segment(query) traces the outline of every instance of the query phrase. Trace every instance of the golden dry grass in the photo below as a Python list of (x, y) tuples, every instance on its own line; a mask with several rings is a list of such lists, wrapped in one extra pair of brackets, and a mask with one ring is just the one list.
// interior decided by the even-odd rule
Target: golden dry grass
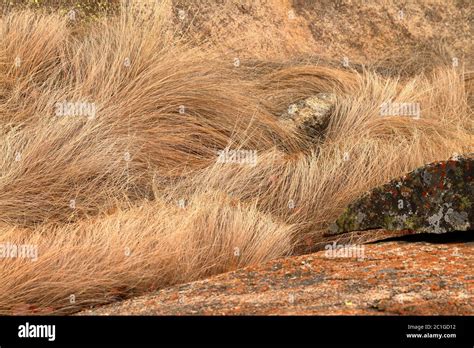
[(261, 213), (255, 207), (231, 204), (223, 194), (197, 195), (190, 204), (201, 207), (190, 211), (158, 202), (145, 203), (140, 206), (92, 221), (87, 221), (55, 228), (43, 226), (31, 231), (14, 228), (2, 230), (1, 241), (20, 244), (37, 244), (41, 253), (35, 262), (20, 258), (0, 263), (0, 272), (4, 278), (0, 285), (0, 301), (3, 314), (9, 308), (20, 311), (22, 304), (32, 304), (39, 310), (51, 310), (57, 313), (65, 313), (82, 307), (111, 301), (135, 294), (228, 271), (243, 266), (290, 254), (294, 228), (272, 221), (271, 217)]
[[(462, 70), (446, 66), (433, 67), (431, 74), (416, 74), (410, 78), (384, 77), (369, 68), (357, 71), (306, 60), (272, 61), (244, 60), (236, 67), (232, 58), (207, 44), (203, 46), (182, 37), (173, 24), (169, 2), (153, 8), (137, 4), (125, 15), (100, 19), (78, 30), (62, 15), (28, 11), (15, 12), (0, 18), (0, 243), (38, 245), (38, 261), (19, 258), (0, 259), (0, 315), (32, 310), (40, 312), (69, 313), (90, 305), (103, 303), (310, 249), (346, 205), (367, 190), (423, 164), (474, 150), (474, 124)], [(334, 92), (339, 97), (323, 143), (318, 145), (277, 118), (293, 102), (319, 92)], [(97, 118), (55, 116), (55, 104), (59, 101), (88, 101), (97, 104)], [(380, 105), (386, 101), (421, 103), (421, 118), (380, 116)], [(258, 155), (256, 166), (216, 162), (218, 151), (226, 148), (256, 150)], [(13, 64), (18, 56), (22, 64)]]

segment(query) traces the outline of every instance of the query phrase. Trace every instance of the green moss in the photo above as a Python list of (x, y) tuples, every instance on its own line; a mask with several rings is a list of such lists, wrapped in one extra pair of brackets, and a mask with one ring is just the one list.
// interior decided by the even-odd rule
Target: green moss
[(385, 228), (390, 229), (394, 229), (395, 227), (394, 221), (394, 217), (393, 216), (385, 215), (384, 218), (384, 224)]
[(469, 197), (465, 196), (461, 196), (460, 201), (461, 201), (460, 206), (461, 209), (463, 210), (467, 210), (471, 209), (472, 205), (472, 203)]
[(421, 224), (420, 225), (419, 217), (415, 216), (411, 216), (407, 218), (405, 222), (405, 226), (408, 230), (409, 229), (415, 230), (419, 228)]
[(345, 231), (350, 230), (357, 228), (356, 217), (347, 207), (346, 209), (342, 215), (338, 218), (337, 223), (338, 227)]

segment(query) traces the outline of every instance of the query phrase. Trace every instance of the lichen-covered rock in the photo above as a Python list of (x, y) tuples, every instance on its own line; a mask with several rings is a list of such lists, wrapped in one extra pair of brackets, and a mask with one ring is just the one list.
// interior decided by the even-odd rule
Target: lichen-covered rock
[(320, 93), (290, 105), (287, 112), (282, 115), (282, 120), (293, 122), (300, 131), (311, 138), (323, 138), (329, 122), (331, 111), (336, 101), (336, 97), (335, 94), (329, 93)]
[(457, 156), (445, 161), (432, 163), (417, 169), (403, 177), (392, 181), (380, 187), (376, 188), (347, 207), (345, 211), (329, 229), (328, 236), (353, 231), (359, 231), (382, 228), (389, 230), (410, 230), (419, 233), (441, 233), (470, 230), (474, 225), (474, 153), (463, 156)]

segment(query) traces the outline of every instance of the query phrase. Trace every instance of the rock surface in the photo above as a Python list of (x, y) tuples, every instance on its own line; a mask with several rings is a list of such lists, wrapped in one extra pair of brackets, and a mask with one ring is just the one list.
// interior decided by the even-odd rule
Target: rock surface
[(446, 161), (436, 162), (419, 168), (400, 178), (394, 180), (383, 186), (376, 188), (347, 207), (345, 211), (330, 228), (328, 235), (333, 235), (353, 231), (359, 231), (383, 228), (389, 230), (408, 230), (420, 233), (443, 233), (455, 231), (465, 231), (471, 229), (474, 225), (474, 153), (460, 157), (452, 158)]
[(359, 246), (351, 251), (347, 249), (330, 249), (307, 255), (276, 260), (191, 283), (172, 287), (147, 295), (79, 313), (83, 315), (352, 315), (356, 314), (377, 315), (474, 315), (474, 276), (472, 269), (474, 258), (473, 243), (430, 244), (425, 242), (410, 243), (393, 241), (384, 243)]
[(313, 139), (319, 139), (324, 137), (326, 129), (329, 123), (331, 111), (336, 100), (335, 94), (329, 93), (319, 93), (315, 95), (298, 102), (290, 105), (287, 112), (282, 115), (282, 120), (293, 122), (302, 133)]

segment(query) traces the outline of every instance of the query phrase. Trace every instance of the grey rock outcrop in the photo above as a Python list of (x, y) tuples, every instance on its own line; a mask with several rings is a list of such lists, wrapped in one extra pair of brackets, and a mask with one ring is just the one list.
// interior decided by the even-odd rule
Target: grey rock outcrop
[(388, 230), (408, 230), (418, 233), (434, 233), (438, 234), (455, 231), (465, 231), (473, 229), (474, 223), (474, 153), (462, 156), (457, 156), (445, 161), (436, 162), (423, 166), (368, 193), (348, 206), (342, 215), (330, 227), (329, 236), (354, 231), (362, 231), (382, 228)]

